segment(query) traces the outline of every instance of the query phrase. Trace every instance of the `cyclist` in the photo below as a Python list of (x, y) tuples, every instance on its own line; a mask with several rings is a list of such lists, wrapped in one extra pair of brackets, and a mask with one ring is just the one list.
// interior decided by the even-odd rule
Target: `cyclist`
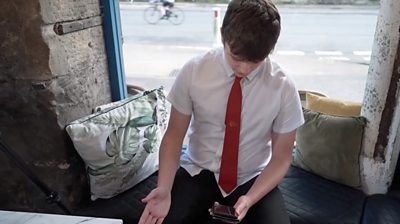
[(161, 11), (163, 16), (169, 17), (171, 13), (170, 9), (174, 6), (174, 4), (175, 0), (160, 0), (160, 3), (161, 1), (163, 7), (161, 7)]
[(165, 16), (169, 17), (171, 15), (171, 11), (170, 9), (175, 6), (174, 5), (175, 0), (161, 0), (161, 1), (163, 4), (163, 6), (165, 10)]

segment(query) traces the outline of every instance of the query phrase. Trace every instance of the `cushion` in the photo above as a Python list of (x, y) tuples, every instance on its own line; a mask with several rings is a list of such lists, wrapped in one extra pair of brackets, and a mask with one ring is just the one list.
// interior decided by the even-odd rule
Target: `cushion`
[(99, 107), (101, 110), (90, 115), (79, 119), (69, 124), (66, 129), (73, 142), (75, 148), (84, 161), (87, 167), (87, 173), (89, 178), (91, 195), (92, 200), (99, 198), (110, 198), (132, 187), (158, 170), (158, 153), (162, 135), (162, 131), (166, 124), (167, 114), (165, 99), (162, 88), (150, 91), (146, 91), (117, 102), (109, 104), (103, 107)]
[(347, 101), (343, 101), (322, 96), (319, 96), (315, 94), (310, 93), (306, 93), (306, 103), (305, 108), (308, 109), (328, 114), (332, 115), (341, 116), (358, 116), (360, 115), (361, 107), (361, 103), (357, 102)]
[(333, 181), (356, 188), (360, 186), (360, 171), (359, 158), (366, 119), (363, 117), (355, 117), (333, 116), (305, 109), (303, 109), (305, 122), (302, 126), (298, 128), (296, 135), (296, 147), (292, 164), (308, 171)]

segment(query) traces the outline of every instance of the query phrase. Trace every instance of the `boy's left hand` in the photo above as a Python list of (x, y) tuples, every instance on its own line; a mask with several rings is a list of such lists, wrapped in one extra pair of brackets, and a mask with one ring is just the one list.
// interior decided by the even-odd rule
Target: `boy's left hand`
[(244, 195), (240, 197), (239, 198), (235, 205), (234, 206), (236, 212), (239, 220), (242, 221), (242, 220), (246, 215), (250, 206), (251, 205), (250, 200), (246, 195)]

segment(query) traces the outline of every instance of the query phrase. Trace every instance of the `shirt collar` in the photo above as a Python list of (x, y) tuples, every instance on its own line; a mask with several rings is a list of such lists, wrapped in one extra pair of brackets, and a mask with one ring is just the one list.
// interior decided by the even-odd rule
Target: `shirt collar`
[[(270, 64), (270, 60), (268, 56), (262, 63), (260, 63), (258, 67), (252, 71), (249, 75), (245, 77), (246, 80), (251, 81), (253, 80), (256, 75), (260, 73), (261, 68), (265, 65), (269, 65)], [(222, 49), (222, 60), (224, 69), (228, 77), (234, 76), (234, 73), (231, 67), (227, 61), (225, 53), (223, 47)]]

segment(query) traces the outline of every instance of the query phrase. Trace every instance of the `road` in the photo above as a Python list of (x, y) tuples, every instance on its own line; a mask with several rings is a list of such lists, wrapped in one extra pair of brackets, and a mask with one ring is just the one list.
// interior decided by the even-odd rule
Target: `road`
[[(362, 100), (377, 18), (378, 8), (372, 7), (361, 7), (305, 6), (278, 6), (282, 19), (282, 28), (281, 35), (275, 50), (271, 57), (282, 65), (295, 82), (298, 88), (322, 92), (331, 97), (340, 99), (358, 101)], [(172, 84), (177, 71), (187, 60), (197, 54), (202, 53), (219, 44), (216, 40), (214, 33), (213, 5), (176, 4), (185, 11), (185, 20), (183, 24), (175, 26), (166, 21), (162, 21), (156, 25), (147, 24), (143, 18), (143, 9), (148, 5), (136, 3), (132, 4), (126, 3), (121, 5), (121, 20), (124, 43), (123, 45), (125, 73), (127, 82), (149, 88), (154, 88), (162, 84), (168, 91)], [(221, 12), (223, 18), (225, 6), (219, 5)]]

